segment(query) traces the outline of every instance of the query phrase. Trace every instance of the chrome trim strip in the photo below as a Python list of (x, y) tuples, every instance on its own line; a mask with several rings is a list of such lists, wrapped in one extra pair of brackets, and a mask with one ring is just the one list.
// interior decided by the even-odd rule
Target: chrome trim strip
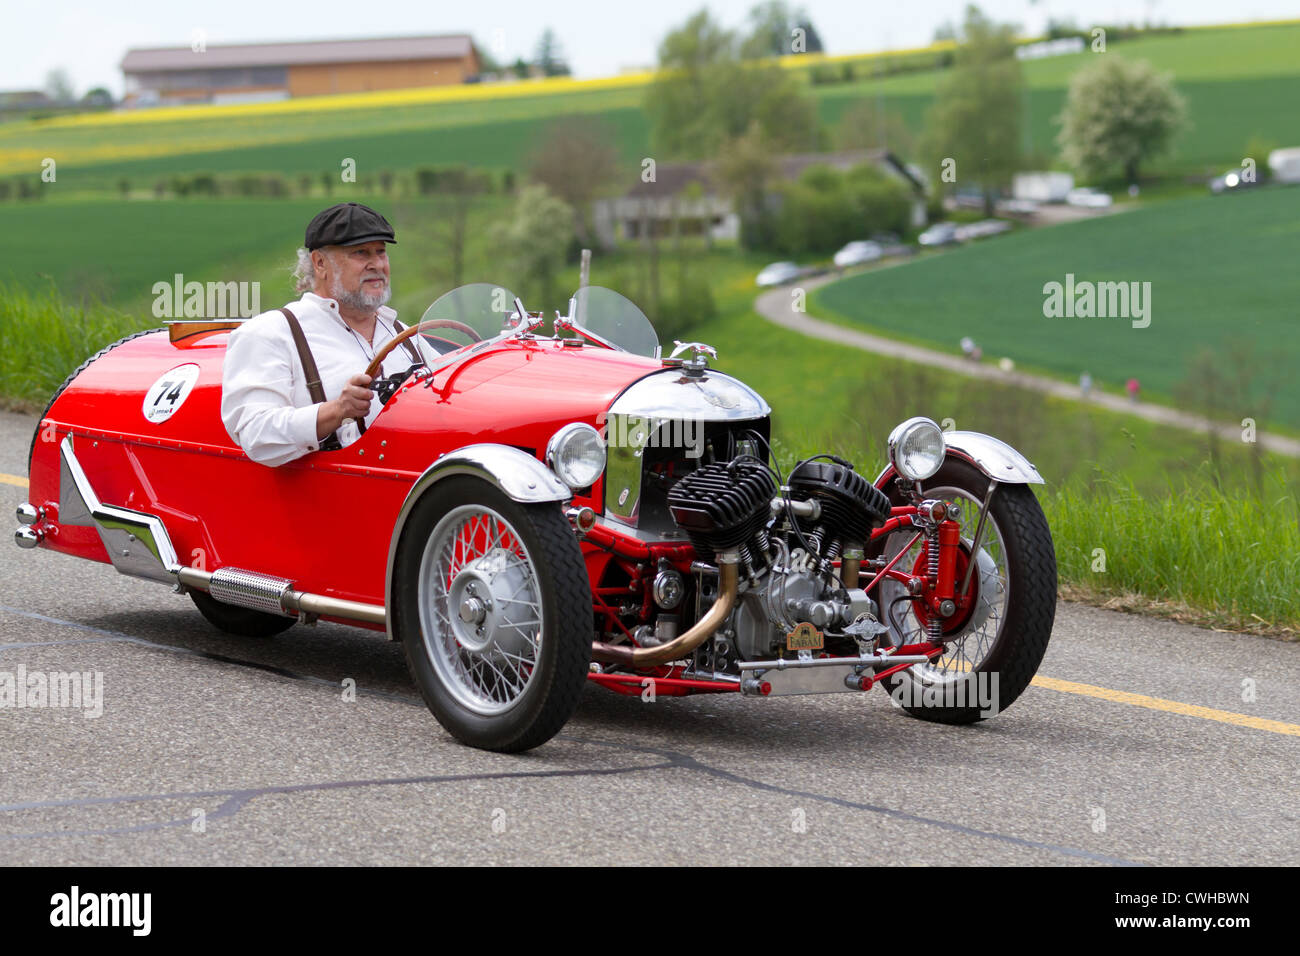
[(923, 663), (932, 660), (928, 655), (894, 655), (870, 655), (861, 657), (794, 659), (776, 659), (764, 661), (740, 661), (737, 666), (742, 671), (755, 671), (759, 673), (791, 669), (844, 666), (862, 667), (880, 665), (891, 665), (903, 663)]
[(61, 472), (59, 521), (63, 524), (95, 527), (107, 554), (114, 567), (122, 574), (149, 579), (168, 584), (173, 583), (180, 565), (166, 529), (158, 517), (129, 509), (101, 503), (75, 455), (71, 434), (60, 444)]

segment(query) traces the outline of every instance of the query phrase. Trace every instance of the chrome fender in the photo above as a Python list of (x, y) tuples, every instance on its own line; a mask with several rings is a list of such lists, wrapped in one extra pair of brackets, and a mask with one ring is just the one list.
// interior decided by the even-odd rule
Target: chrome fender
[[(989, 477), (1003, 483), (1044, 484), (1043, 479), (1033, 464), (1014, 448), (1001, 440), (985, 434), (971, 431), (950, 431), (943, 434), (947, 454), (961, 458), (973, 464)], [(886, 479), (894, 473), (893, 465), (889, 463), (876, 480), (875, 485), (879, 488)]]
[(1043, 484), (1044, 481), (1033, 464), (1014, 448), (1001, 440), (985, 434), (971, 431), (953, 431), (943, 433), (948, 452), (967, 459), (978, 467), (989, 477), (1005, 483)]
[(528, 504), (566, 501), (572, 499), (572, 491), (545, 464), (517, 448), (493, 443), (481, 443), (463, 447), (442, 456), (419, 477), (406, 496), (396, 521), (390, 541), (385, 584), (385, 606), (388, 610), (386, 628), (389, 639), (394, 640), (391, 617), (393, 580), (397, 546), (411, 511), (422, 496), (441, 480), (458, 475), (469, 475), (486, 481), (517, 502)]

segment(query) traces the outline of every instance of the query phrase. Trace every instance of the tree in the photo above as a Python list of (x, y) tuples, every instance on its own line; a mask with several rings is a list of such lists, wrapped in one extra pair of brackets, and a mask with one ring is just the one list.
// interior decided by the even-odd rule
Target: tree
[(842, 150), (887, 149), (901, 157), (909, 157), (915, 149), (915, 137), (899, 113), (885, 109), (874, 99), (862, 99), (857, 101), (844, 112), (835, 133), (835, 147)]
[(940, 79), (927, 121), (928, 152), (936, 167), (945, 160), (954, 160), (957, 182), (976, 184), (984, 195), (986, 215), (992, 215), (995, 198), (1020, 166), (1021, 128), (1024, 83), (1020, 63), (1015, 57), (1014, 26), (992, 23), (973, 5), (967, 8), (962, 41), (956, 52), (954, 68)]
[(535, 64), (545, 76), (569, 75), (571, 70), (564, 60), (559, 41), (552, 29), (547, 28), (539, 40), (535, 56)]
[(659, 51), (660, 69), (646, 96), (645, 107), (651, 118), (653, 148), (666, 158), (714, 156), (723, 144), (745, 133), (757, 121), (769, 146), (780, 152), (806, 151), (818, 147), (816, 106), (795, 77), (774, 63), (741, 59), (736, 35), (718, 26), (703, 9), (665, 37)]
[(1110, 53), (1076, 74), (1070, 84), (1065, 106), (1059, 118), (1062, 127), (1057, 140), (1066, 163), (1088, 177), (1102, 177), (1120, 168), (1129, 183), (1136, 183), (1140, 164), (1166, 150), (1186, 122), (1186, 103), (1173, 86), (1172, 77), (1159, 75), (1147, 61), (1129, 61)]
[(669, 33), (661, 43), (659, 50), (659, 65), (661, 70), (682, 69), (694, 79), (709, 67), (732, 58), (737, 54), (736, 37), (711, 19), (707, 9), (701, 9), (681, 27)]
[(550, 193), (544, 185), (537, 184), (521, 187), (510, 218), (494, 225), (490, 231), (493, 244), (513, 267), (512, 275), (517, 277), (520, 294), (539, 297), (543, 307), (555, 300), (555, 278), (564, 260), (565, 253), (573, 236), (573, 214), (568, 205)]
[(94, 108), (100, 108), (111, 107), (114, 103), (114, 99), (110, 91), (103, 87), (97, 87), (89, 90), (82, 98), (81, 102), (83, 106)]
[(546, 186), (551, 193), (571, 206), (574, 213), (574, 228), (578, 238), (584, 242), (590, 241), (590, 204), (620, 177), (619, 157), (608, 128), (601, 122), (584, 117), (574, 116), (555, 121), (549, 126), (545, 139), (529, 159), (529, 175), (532, 180)]
[(741, 224), (740, 242), (747, 248), (769, 247), (773, 240), (773, 218), (767, 199), (770, 186), (779, 173), (771, 147), (759, 123), (754, 120), (745, 132), (728, 142), (710, 168), (710, 176), (718, 190), (731, 199)]
[(810, 19), (801, 14), (801, 18), (795, 25), (796, 29), (803, 30), (804, 52), (813, 53), (821, 53), (825, 52), (824, 44)]
[(62, 105), (72, 102), (75, 96), (71, 79), (64, 68), (59, 68), (48, 72), (45, 83), (45, 91), (56, 104)]
[[(821, 41), (805, 11), (801, 9), (793, 10), (780, 0), (768, 0), (753, 7), (749, 14), (750, 32), (739, 48), (742, 57), (750, 59), (785, 56), (800, 52), (822, 52)], [(802, 42), (796, 47), (794, 41), (796, 28), (803, 31)]]
[(431, 192), (435, 195), (433, 222), (435, 226), (433, 240), (446, 251), (446, 269), (452, 289), (463, 284), (470, 215), (480, 196), (489, 191), (490, 184), (487, 172), (462, 166), (440, 169)]

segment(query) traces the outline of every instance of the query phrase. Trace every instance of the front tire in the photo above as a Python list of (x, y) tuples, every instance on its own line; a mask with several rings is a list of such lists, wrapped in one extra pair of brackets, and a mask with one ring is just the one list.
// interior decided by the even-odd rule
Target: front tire
[[(1052, 630), (1056, 605), (1057, 573), (1053, 541), (1042, 509), (1028, 485), (998, 484), (992, 500), (971, 586), (980, 588), (979, 614), (948, 639), (946, 653), (928, 665), (915, 665), (887, 679), (887, 689), (909, 714), (924, 720), (950, 724), (967, 724), (998, 714), (1016, 700), (1030, 683), (1044, 655)], [(934, 476), (923, 483), (924, 495), (961, 504), (962, 544), (967, 555), (990, 479), (972, 464), (950, 456)], [(895, 644), (927, 641), (925, 627), (901, 596), (903, 588), (893, 581), (882, 583), (879, 592), (882, 614)], [(892, 557), (913, 532), (892, 534), (872, 551)], [(890, 489), (891, 504), (903, 505), (903, 494), (896, 487)], [(910, 554), (899, 565), (911, 567)]]
[(394, 632), (403, 645), (411, 673), (432, 713), (449, 733), (470, 746), (501, 752), (521, 752), (543, 744), (561, 729), (577, 707), (589, 671), (592, 640), (592, 599), (584, 563), (576, 537), (558, 504), (519, 504), (484, 480), (455, 476), (439, 483), (410, 513), (397, 548), (392, 592)]

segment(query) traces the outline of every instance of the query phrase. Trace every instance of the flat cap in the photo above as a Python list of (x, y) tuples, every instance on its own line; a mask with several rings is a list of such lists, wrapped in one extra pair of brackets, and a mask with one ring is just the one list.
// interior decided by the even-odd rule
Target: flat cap
[(309, 250), (332, 245), (348, 246), (373, 241), (396, 242), (393, 228), (384, 216), (363, 204), (348, 202), (332, 206), (317, 214), (306, 227), (305, 246)]

